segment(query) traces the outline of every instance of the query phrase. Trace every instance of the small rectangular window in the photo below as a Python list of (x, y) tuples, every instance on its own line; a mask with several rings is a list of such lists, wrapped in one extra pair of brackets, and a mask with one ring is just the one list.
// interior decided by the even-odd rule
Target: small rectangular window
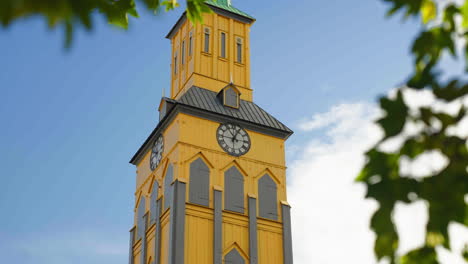
[(226, 34), (223, 32), (221, 32), (221, 56), (222, 58), (226, 58)]
[(242, 63), (242, 55), (243, 57), (242, 51), (243, 47), (242, 46), (242, 40), (241, 38), (237, 38), (236, 42), (237, 56), (237, 61), (238, 63)]
[(191, 31), (189, 34), (189, 56), (192, 56), (193, 48), (193, 36)]
[(186, 40), (182, 41), (181, 52), (181, 62), (183, 66), (185, 63), (185, 41)]
[(174, 74), (177, 74), (178, 65), (177, 64), (177, 58), (178, 56), (177, 51), (174, 56), (174, 64), (173, 62), (174, 70)]
[(210, 38), (210, 32), (209, 28), (205, 28), (204, 33), (204, 52), (209, 53), (209, 48), (210, 44), (209, 46)]

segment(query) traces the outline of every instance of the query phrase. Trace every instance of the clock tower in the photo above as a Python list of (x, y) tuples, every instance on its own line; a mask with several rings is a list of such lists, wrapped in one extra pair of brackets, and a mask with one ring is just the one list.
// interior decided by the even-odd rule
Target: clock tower
[(135, 215), (134, 226), (130, 231), (129, 264), (293, 264), (292, 253), (290, 207), (287, 201), (286, 188), (285, 140), (294, 132), (253, 102), (250, 80), (250, 27), (256, 19), (233, 6), (229, 0), (205, 1), (213, 12), (204, 14), (203, 24), (192, 24), (184, 13), (167, 35), (172, 47), (171, 68), (171, 88), (170, 97), (163, 97), (159, 104), (159, 119), (154, 129), (130, 161), (136, 168)]

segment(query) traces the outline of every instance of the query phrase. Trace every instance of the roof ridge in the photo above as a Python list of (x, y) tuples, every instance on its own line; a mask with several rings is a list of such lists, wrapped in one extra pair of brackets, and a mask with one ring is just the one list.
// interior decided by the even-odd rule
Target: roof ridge
[(215, 7), (217, 7), (229, 12), (245, 17), (249, 18), (250, 19), (255, 20), (255, 18), (248, 14), (233, 6), (231, 0), (206, 0), (205, 3)]
[(231, 116), (238, 119), (256, 123), (273, 128), (293, 132), (289, 128), (254, 102), (241, 99), (240, 108), (235, 113), (221, 106), (208, 102), (211, 98), (216, 100), (217, 96), (217, 93), (211, 90), (196, 86), (192, 86), (183, 94), (177, 102), (194, 107), (218, 113)]

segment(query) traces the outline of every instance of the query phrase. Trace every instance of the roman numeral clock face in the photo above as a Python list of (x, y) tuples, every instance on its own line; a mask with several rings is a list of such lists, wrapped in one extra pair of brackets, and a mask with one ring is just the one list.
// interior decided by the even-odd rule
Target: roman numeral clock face
[(150, 166), (151, 170), (153, 170), (157, 168), (160, 163), (162, 158), (162, 154), (164, 149), (164, 142), (163, 137), (161, 134), (158, 139), (155, 142), (153, 146), (151, 155), (150, 160)]
[(228, 124), (221, 124), (217, 131), (217, 139), (219, 144), (224, 151), (233, 156), (240, 156), (245, 154), (249, 151), (251, 144), (250, 138), (248, 134), (244, 129), (237, 125), (226, 123)]

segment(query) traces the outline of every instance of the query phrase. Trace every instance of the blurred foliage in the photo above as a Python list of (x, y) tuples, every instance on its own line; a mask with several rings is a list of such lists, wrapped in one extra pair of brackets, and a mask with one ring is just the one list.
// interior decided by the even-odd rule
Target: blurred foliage
[[(371, 227), (376, 235), (374, 250), (378, 259), (388, 259), (391, 263), (414, 264), (439, 264), (436, 248), (441, 247), (451, 250), (450, 236), (448, 230), (449, 224), (457, 223), (468, 227), (468, 207), (465, 198), (468, 193), (468, 155), (466, 130), (463, 135), (452, 132), (453, 128), (459, 126), (462, 121), (467, 119), (465, 106), (460, 102), (468, 96), (468, 83), (463, 80), (464, 74), (442, 82), (441, 74), (444, 70), (441, 64), (442, 57), (449, 55), (468, 66), (468, 1), (458, 5), (452, 1), (412, 0), (382, 0), (391, 6), (387, 15), (403, 14), (404, 18), (417, 17), (421, 19), (422, 29), (413, 42), (411, 52), (414, 59), (414, 72), (408, 77), (405, 87), (397, 90), (396, 95), (381, 97), (380, 106), (385, 115), (376, 122), (384, 132), (384, 138), (366, 153), (367, 161), (357, 180), (367, 186), (366, 198), (375, 199), (379, 205), (371, 220)], [(399, 237), (392, 218), (397, 202), (409, 204), (423, 200), (428, 207), (428, 220), (424, 245), (401, 256), (397, 254), (399, 243)], [(401, 166), (402, 159), (409, 159), (413, 161), (422, 155), (431, 151), (438, 151), (448, 159), (448, 164), (442, 170), (429, 173), (423, 177), (416, 177), (402, 173)], [(454, 114), (450, 114), (445, 111), (436, 111), (433, 107), (423, 106), (419, 107), (408, 105), (403, 96), (407, 90), (431, 92), (439, 103), (460, 103), (460, 110)], [(395, 151), (383, 151), (382, 145), (395, 137), (403, 138), (403, 144)], [(405, 133), (405, 127), (411, 124), (417, 124), (422, 128), (415, 134)], [(461, 257), (468, 261), (468, 244), (461, 253)]]
[[(63, 27), (65, 34), (65, 41), (67, 48), (71, 45), (73, 37), (73, 33), (77, 26), (82, 26), (87, 30), (91, 30), (94, 25), (94, 14), (104, 17), (110, 24), (126, 29), (128, 28), (128, 16), (138, 17), (137, 4), (136, 0), (0, 0), (0, 21), (3, 27), (7, 27), (17, 20), (21, 18), (39, 15), (43, 17), (50, 28)], [(167, 11), (173, 10), (179, 6), (178, 0), (138, 0), (138, 4), (144, 8), (158, 14), (163, 7)], [(201, 22), (203, 12), (209, 12), (212, 10), (204, 4), (204, 0), (186, 0), (187, 12), (188, 18), (193, 22)]]
[[(448, 132), (467, 118), (465, 106), (461, 106), (459, 112), (453, 115), (443, 112), (438, 112), (429, 107), (419, 107), (415, 112), (406, 102), (401, 88), (395, 96), (381, 97), (380, 106), (385, 114), (377, 123), (383, 130), (385, 134), (382, 140), (366, 153), (367, 161), (356, 181), (366, 183), (367, 189), (366, 198), (375, 199), (379, 205), (371, 220), (371, 227), (376, 235), (374, 250), (378, 259), (388, 258), (391, 263), (414, 264), (439, 264), (436, 247), (443, 247), (449, 250), (451, 246), (448, 228), (450, 222), (468, 226), (468, 207), (464, 197), (468, 195), (468, 158), (467, 137)], [(406, 89), (431, 91), (438, 100), (449, 103), (459, 101), (468, 94), (468, 83), (459, 76), (447, 81), (441, 81), (440, 74), (444, 70), (439, 66), (442, 55), (449, 54), (455, 58), (464, 60), (468, 71), (468, 1), (461, 5), (430, 0), (382, 0), (391, 6), (387, 15), (392, 16), (399, 13), (406, 17), (420, 17), (423, 28), (414, 41), (411, 50), (414, 61), (414, 71), (406, 81)], [(111, 24), (125, 29), (129, 26), (128, 15), (138, 17), (137, 3), (147, 10), (157, 13), (162, 9), (169, 11), (179, 6), (178, 0), (78, 0), (0, 0), (0, 21), (3, 27), (8, 27), (16, 20), (32, 16), (42, 16), (50, 28), (62, 27), (65, 31), (66, 47), (71, 45), (75, 28), (81, 26), (90, 31), (96, 23), (92, 20), (97, 16), (103, 17)], [(402, 256), (396, 254), (399, 243), (399, 237), (392, 217), (397, 201), (409, 204), (422, 200), (428, 205), (428, 222), (426, 228), (425, 244), (420, 248), (415, 249)], [(440, 171), (418, 178), (402, 174), (400, 170), (400, 161), (404, 158), (414, 159), (431, 150), (440, 151), (448, 160), (447, 166)], [(422, 124), (422, 129), (415, 135), (407, 136), (401, 147), (396, 151), (389, 153), (379, 149), (386, 140), (403, 135), (405, 126), (410, 122)], [(186, 0), (188, 18), (194, 22), (201, 22), (203, 13), (211, 11), (202, 0)], [(461, 257), (468, 261), (468, 244), (461, 253)]]

